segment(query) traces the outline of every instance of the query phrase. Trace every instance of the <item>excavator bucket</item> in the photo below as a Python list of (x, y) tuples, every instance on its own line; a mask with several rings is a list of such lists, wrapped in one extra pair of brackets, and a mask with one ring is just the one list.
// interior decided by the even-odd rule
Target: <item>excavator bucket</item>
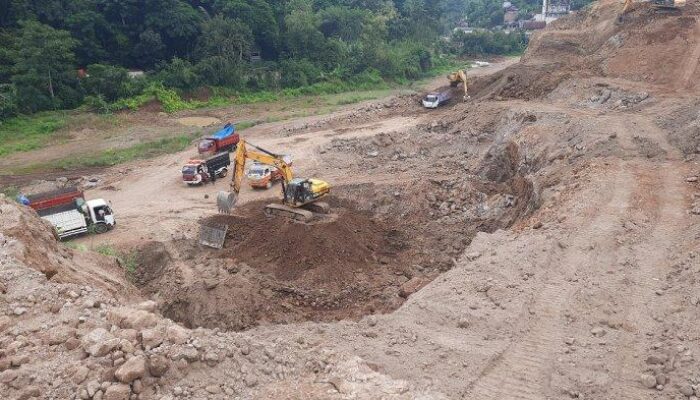
[(200, 233), (200, 237), (199, 241), (202, 245), (218, 249), (224, 248), (223, 247), (228, 229), (228, 225), (201, 225)]
[(217, 206), (220, 213), (230, 214), (237, 202), (238, 195), (233, 192), (220, 191), (217, 196)]

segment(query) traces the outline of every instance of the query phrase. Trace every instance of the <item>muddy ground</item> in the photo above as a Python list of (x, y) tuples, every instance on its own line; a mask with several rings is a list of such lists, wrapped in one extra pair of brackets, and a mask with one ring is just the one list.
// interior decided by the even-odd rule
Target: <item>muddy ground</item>
[[(135, 256), (121, 259), (122, 275), (114, 258), (58, 247), (27, 210), (2, 202), (2, 244), (0, 350), (0, 384), (12, 399), (50, 392), (53, 398), (78, 398), (337, 399), (697, 399), (700, 395), (700, 287), (700, 210), (697, 67), (700, 56), (700, 14), (693, 3), (681, 13), (657, 13), (642, 2), (621, 22), (617, 17), (623, 4), (605, 1), (537, 32), (521, 62), (474, 76), (472, 101), (424, 111), (414, 96), (400, 96), (350, 107), (332, 115), (257, 126), (244, 133), (256, 145), (294, 155), (296, 174), (330, 181), (332, 214), (306, 225), (264, 216), (263, 206), (279, 199), (279, 187), (257, 192), (244, 185), (240, 207), (230, 216), (215, 215), (214, 198), (229, 182), (195, 188), (183, 187), (177, 173), (188, 152), (102, 171), (90, 196), (112, 199), (119, 226), (107, 235), (83, 237), (73, 243), (94, 247), (105, 243)], [(229, 232), (223, 250), (204, 248), (196, 242), (201, 224), (228, 224)]]

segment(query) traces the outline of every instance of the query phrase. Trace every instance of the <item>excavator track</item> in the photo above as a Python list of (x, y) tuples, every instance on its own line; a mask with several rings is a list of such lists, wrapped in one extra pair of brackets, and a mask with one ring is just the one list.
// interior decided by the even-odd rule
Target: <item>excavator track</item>
[(301, 206), (305, 209), (314, 213), (321, 214), (326, 214), (330, 213), (331, 208), (329, 204), (325, 202), (317, 202), (310, 203), (303, 206)]
[(314, 215), (311, 211), (299, 208), (294, 208), (286, 206), (282, 204), (270, 204), (265, 207), (265, 211), (266, 215), (282, 216), (288, 218), (298, 221), (303, 222), (309, 222), (313, 219)]

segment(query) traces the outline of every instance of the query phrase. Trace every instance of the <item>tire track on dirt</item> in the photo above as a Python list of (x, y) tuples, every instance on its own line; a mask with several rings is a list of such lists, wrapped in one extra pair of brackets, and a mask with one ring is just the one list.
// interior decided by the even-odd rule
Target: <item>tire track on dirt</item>
[(610, 191), (601, 191), (602, 200), (589, 203), (596, 213), (587, 226), (577, 232), (571, 244), (567, 248), (557, 271), (552, 265), (552, 274), (558, 274), (543, 286), (537, 299), (531, 308), (535, 315), (531, 328), (525, 336), (512, 344), (486, 367), (481, 377), (473, 385), (469, 398), (474, 399), (514, 399), (531, 400), (542, 399), (549, 389), (549, 382), (556, 350), (561, 346), (565, 322), (562, 313), (576, 287), (570, 280), (574, 273), (586, 263), (599, 263), (599, 258), (614, 255), (600, 252), (592, 255), (589, 251), (593, 243), (605, 243), (612, 242), (621, 234), (619, 222), (629, 206), (629, 200), (634, 184), (628, 169), (619, 168), (607, 185)]
[[(687, 59), (683, 66), (681, 78), (680, 80), (681, 88), (688, 88), (692, 86), (692, 78), (697, 69), (698, 65), (700, 61), (700, 41), (698, 41)], [(700, 37), (700, 22), (696, 21), (696, 25), (694, 31), (696, 37)]]
[[(637, 241), (629, 246), (629, 252), (633, 257), (635, 267), (632, 274), (632, 285), (610, 288), (624, 294), (621, 298), (627, 303), (626, 318), (628, 326), (634, 327), (631, 338), (626, 336), (623, 342), (618, 344), (622, 351), (616, 352), (620, 359), (617, 365), (637, 365), (638, 368), (623, 368), (616, 381), (625, 382), (626, 390), (622, 393), (616, 393), (614, 397), (632, 399), (653, 398), (654, 394), (642, 388), (638, 383), (639, 375), (647, 367), (640, 361), (650, 348), (650, 339), (644, 331), (662, 331), (662, 323), (654, 319), (655, 309), (664, 308), (663, 304), (659, 306), (658, 290), (662, 289), (665, 276), (669, 269), (676, 238), (682, 237), (687, 223), (687, 215), (685, 211), (685, 196), (687, 188), (682, 178), (686, 167), (677, 161), (681, 157), (677, 150), (673, 149), (669, 152), (669, 160), (662, 165), (650, 165), (645, 175), (653, 175), (640, 190), (651, 194), (651, 200), (646, 202), (653, 207), (645, 210), (646, 216), (654, 221), (654, 226), (645, 228), (641, 233), (646, 232), (645, 239)], [(671, 148), (667, 141), (661, 140), (662, 147)], [(645, 180), (640, 177), (634, 179), (644, 182)]]

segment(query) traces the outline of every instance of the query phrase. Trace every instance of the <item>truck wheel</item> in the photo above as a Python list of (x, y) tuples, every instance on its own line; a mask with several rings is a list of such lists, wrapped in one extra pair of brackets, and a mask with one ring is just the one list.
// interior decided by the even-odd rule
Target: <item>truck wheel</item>
[(227, 176), (228, 170), (229, 169), (225, 168), (220, 172), (219, 176), (222, 178)]
[(105, 233), (109, 230), (109, 226), (107, 224), (101, 223), (97, 223), (99, 224), (96, 224), (94, 229), (97, 234), (100, 234)]

